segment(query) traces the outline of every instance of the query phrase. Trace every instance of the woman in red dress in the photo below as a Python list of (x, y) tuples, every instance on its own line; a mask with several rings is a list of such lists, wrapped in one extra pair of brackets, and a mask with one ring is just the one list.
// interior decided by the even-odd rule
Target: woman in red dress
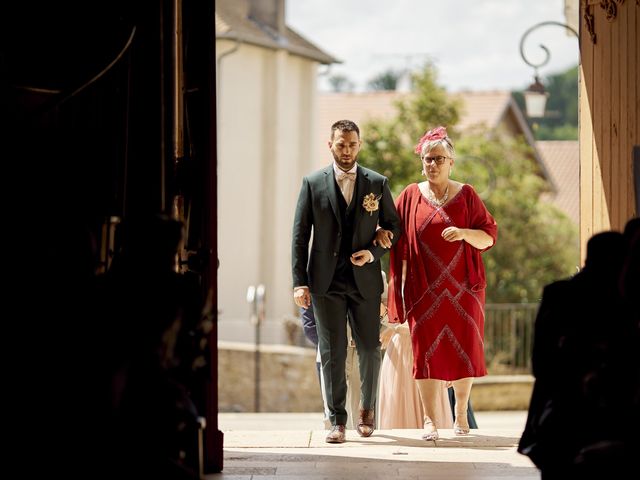
[(497, 233), (496, 222), (472, 187), (450, 179), (456, 152), (443, 126), (426, 132), (416, 147), (416, 153), (420, 155), (426, 181), (407, 186), (395, 201), (404, 231), (391, 252), (389, 296), (389, 322), (395, 323), (409, 322), (414, 360), (413, 375), (418, 384), (424, 415), (424, 440), (438, 440), (437, 425), (432, 421), (442, 380), (452, 382), (456, 398), (454, 432), (459, 435), (468, 434), (467, 409), (473, 378), (486, 375), (484, 352), (484, 304), (485, 272), (480, 254), (495, 244)]

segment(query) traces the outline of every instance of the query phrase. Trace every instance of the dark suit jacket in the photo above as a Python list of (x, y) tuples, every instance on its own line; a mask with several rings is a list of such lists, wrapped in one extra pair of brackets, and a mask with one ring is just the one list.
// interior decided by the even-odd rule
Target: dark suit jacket
[[(323, 294), (327, 292), (333, 278), (340, 250), (342, 225), (337, 196), (341, 194), (334, 178), (333, 164), (303, 178), (296, 210), (293, 230), (292, 253), (293, 286), (309, 286), (311, 294)], [(353, 200), (355, 213), (352, 242), (352, 253), (364, 249), (371, 250), (375, 260), (360, 267), (352, 266), (356, 285), (363, 297), (368, 298), (381, 294), (383, 290), (380, 261), (380, 257), (389, 250), (372, 244), (378, 223), (381, 227), (394, 232), (393, 244), (397, 241), (401, 233), (400, 222), (389, 188), (387, 178), (369, 169), (358, 166)], [(363, 206), (364, 197), (371, 193), (380, 197), (378, 209), (370, 214)], [(310, 253), (308, 248), (313, 230), (313, 239)]]

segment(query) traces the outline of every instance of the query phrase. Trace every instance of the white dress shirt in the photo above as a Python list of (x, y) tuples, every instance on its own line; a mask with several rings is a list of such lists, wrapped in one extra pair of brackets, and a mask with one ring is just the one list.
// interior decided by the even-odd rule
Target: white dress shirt
[(338, 167), (335, 162), (333, 164), (334, 174), (339, 187), (344, 198), (348, 206), (350, 204), (355, 188), (356, 175), (357, 171), (357, 162), (349, 171), (345, 172)]

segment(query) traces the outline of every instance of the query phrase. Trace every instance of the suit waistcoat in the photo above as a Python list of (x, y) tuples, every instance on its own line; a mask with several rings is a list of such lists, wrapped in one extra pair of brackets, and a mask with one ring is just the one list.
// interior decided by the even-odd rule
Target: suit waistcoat
[(340, 246), (337, 265), (335, 274), (339, 277), (353, 279), (353, 274), (352, 265), (350, 261), (350, 257), (353, 252), (353, 246), (352, 248), (355, 216), (355, 210), (354, 206), (356, 202), (357, 194), (357, 181), (353, 193), (351, 203), (347, 206), (346, 201), (340, 191), (336, 181), (336, 188), (338, 200), (338, 204), (342, 227), (341, 229)]

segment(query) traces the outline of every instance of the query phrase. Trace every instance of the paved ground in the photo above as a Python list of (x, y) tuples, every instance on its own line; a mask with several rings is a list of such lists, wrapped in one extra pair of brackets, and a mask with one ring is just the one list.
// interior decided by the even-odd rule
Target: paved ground
[(476, 412), (477, 421), (481, 428), (464, 437), (455, 436), (452, 430), (440, 430), (440, 440), (433, 442), (422, 441), (420, 430), (377, 430), (371, 438), (360, 438), (355, 431), (347, 431), (347, 443), (340, 445), (325, 444), (322, 414), (241, 414), (219, 413), (219, 427), (224, 433), (224, 469), (222, 473), (207, 476), (207, 480), (290, 480), (299, 479), (322, 480), (387, 480), (400, 479), (415, 480), (508, 479), (539, 480), (539, 473), (528, 459), (515, 451), (527, 412)]

